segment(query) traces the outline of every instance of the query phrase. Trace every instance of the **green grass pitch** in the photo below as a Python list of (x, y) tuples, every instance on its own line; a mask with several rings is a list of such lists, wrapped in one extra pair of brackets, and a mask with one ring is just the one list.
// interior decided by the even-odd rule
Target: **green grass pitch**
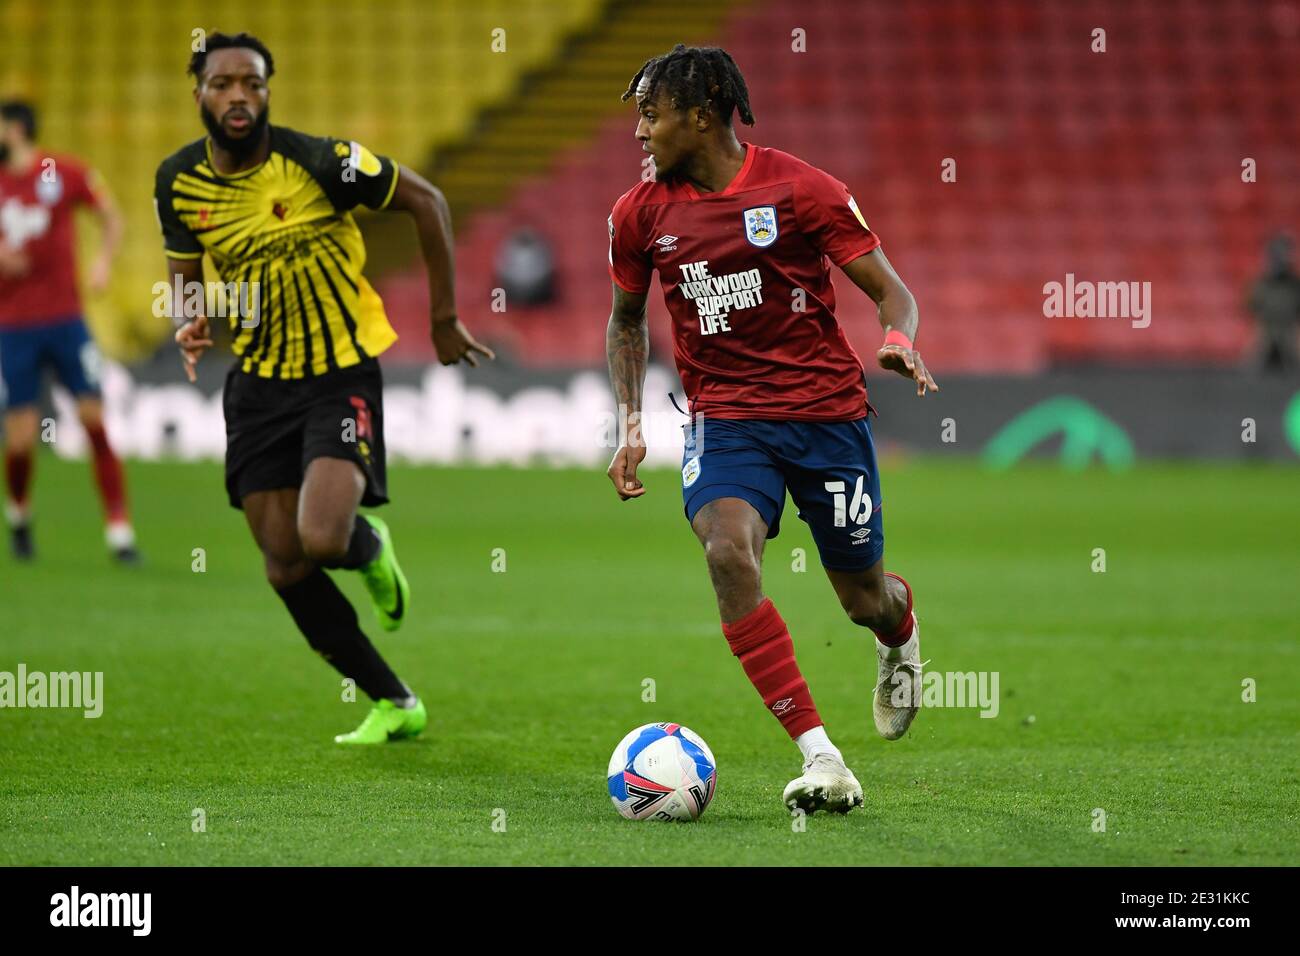
[[(344, 751), (330, 737), (359, 723), (366, 703), (344, 703), (338, 676), (310, 652), (266, 583), (241, 515), (225, 506), (219, 465), (129, 464), (130, 492), (147, 565), (135, 570), (109, 566), (87, 468), (44, 455), (36, 471), (38, 564), (23, 567), (0, 555), (0, 669), (104, 671), (104, 715), (94, 720), (70, 710), (0, 710), (0, 864), (1231, 864), (1296, 864), (1300, 746), (1300, 660), (1297, 656), (1300, 504), (1295, 468), (1147, 465), (1127, 474), (1066, 474), (1045, 463), (995, 475), (970, 462), (884, 462), (887, 563), (914, 583), (929, 669), (1000, 672), (1001, 713), (989, 720), (968, 709), (923, 709), (908, 737), (891, 744), (876, 737), (869, 712), (874, 666), (869, 635), (843, 617), (792, 506), (765, 559), (765, 587), (791, 626), (802, 667), (829, 730), (865, 787), (866, 806), (845, 817), (810, 817), (801, 833), (779, 802), (783, 785), (799, 772), (798, 753), (747, 683), (721, 636), (700, 550), (682, 517), (676, 473), (649, 472), (647, 498), (620, 504), (601, 471), (393, 468), (387, 518), (414, 590), (411, 618), (397, 635), (378, 630), (356, 576), (336, 571), (377, 645), (428, 704), (431, 724), (422, 740)], [(633, 726), (661, 719), (684, 723), (708, 740), (720, 764), (717, 799), (696, 825), (632, 823), (616, 815), (603, 779), (611, 748)], [(807, 572), (791, 570), (796, 547), (809, 549)], [(206, 572), (191, 571), (193, 548), (205, 549)], [(1093, 549), (1105, 548), (1106, 573), (1093, 573)], [(1255, 680), (1257, 701), (1243, 703), (1243, 679)], [(206, 832), (192, 831), (195, 808), (205, 811)], [(643, 702), (644, 679), (655, 680), (656, 701)], [(504, 549), (505, 573), (493, 572), (494, 549)]]

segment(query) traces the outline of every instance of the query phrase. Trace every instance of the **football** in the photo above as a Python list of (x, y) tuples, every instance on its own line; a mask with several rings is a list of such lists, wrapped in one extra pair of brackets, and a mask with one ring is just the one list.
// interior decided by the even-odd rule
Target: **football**
[(674, 723), (653, 723), (638, 727), (626, 735), (616, 748), (610, 760), (607, 778), (609, 792), (615, 806), (625, 818), (637, 820), (652, 819), (683, 822), (693, 821), (703, 813), (713, 798), (716, 784), (716, 760), (704, 740), (688, 728)]

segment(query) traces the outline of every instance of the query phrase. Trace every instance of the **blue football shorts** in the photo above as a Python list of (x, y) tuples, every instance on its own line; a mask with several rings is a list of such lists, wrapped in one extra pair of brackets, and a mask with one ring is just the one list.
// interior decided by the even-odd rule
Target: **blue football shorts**
[(91, 397), (100, 395), (99, 382), (100, 355), (81, 318), (71, 318), (28, 328), (23, 327), (0, 331), (0, 382), (3, 386), (2, 404), (8, 409), (34, 404), (38, 399), (42, 370), (48, 367), (53, 370), (58, 381), (76, 397)]
[(879, 475), (868, 417), (842, 422), (820, 422), (716, 419), (699, 416), (683, 428), (686, 437), (682, 469), (682, 487), (686, 518), (690, 522), (705, 504), (723, 497), (737, 497), (753, 505), (768, 526), (768, 539), (777, 536), (787, 488), (798, 509), (798, 516), (809, 525), (824, 568), (849, 572), (867, 570), (882, 558), (884, 548)]

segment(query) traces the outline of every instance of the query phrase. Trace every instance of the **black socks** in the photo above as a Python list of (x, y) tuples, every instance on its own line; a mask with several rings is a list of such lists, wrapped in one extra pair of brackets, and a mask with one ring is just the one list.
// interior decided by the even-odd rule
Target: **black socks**
[(361, 515), (357, 513), (346, 553), (335, 562), (323, 563), (322, 566), (327, 568), (355, 570), (370, 562), (380, 553), (381, 541), (375, 529)]
[[(318, 568), (304, 579), (277, 592), (311, 647), (344, 676), (353, 679), (361, 690), (374, 700), (407, 698), (411, 692), (395, 675), (359, 627), (356, 611), (327, 574)], [(366, 533), (373, 530), (366, 524)]]

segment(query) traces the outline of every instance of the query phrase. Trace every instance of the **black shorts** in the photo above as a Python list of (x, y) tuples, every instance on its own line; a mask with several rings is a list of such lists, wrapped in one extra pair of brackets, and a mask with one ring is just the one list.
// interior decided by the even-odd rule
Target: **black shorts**
[(237, 361), (227, 374), (222, 398), (227, 438), (225, 481), (231, 507), (242, 508), (242, 498), (252, 492), (300, 487), (309, 462), (325, 456), (355, 461), (365, 475), (366, 485), (361, 504), (369, 508), (387, 502), (381, 371), (377, 359), (371, 358), (351, 367), (297, 380), (266, 378), (242, 372)]

